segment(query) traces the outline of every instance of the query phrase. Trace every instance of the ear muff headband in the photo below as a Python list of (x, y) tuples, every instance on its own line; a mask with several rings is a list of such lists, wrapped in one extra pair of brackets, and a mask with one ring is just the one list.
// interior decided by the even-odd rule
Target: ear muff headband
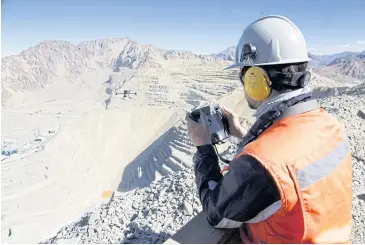
[(253, 66), (248, 69), (245, 73), (243, 78), (243, 82), (244, 88), (248, 96), (257, 101), (262, 101), (266, 99), (270, 96), (272, 90), (271, 88), (271, 84), (272, 84), (265, 70), (259, 67)]
[(295, 71), (291, 73), (287, 73), (275, 71), (274, 69), (269, 69), (267, 72), (268, 76), (269, 76), (275, 80), (280, 80), (280, 84), (282, 84), (289, 87), (298, 87), (303, 88), (308, 85), (309, 82), (311, 78), (311, 73), (307, 71), (303, 72), (297, 72)]

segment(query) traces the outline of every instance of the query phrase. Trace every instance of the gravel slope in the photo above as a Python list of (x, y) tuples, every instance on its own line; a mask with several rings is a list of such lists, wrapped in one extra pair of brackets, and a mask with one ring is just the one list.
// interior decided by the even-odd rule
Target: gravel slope
[(161, 243), (173, 234), (193, 217), (201, 211), (201, 207), (197, 195), (192, 169), (186, 169), (164, 178), (148, 187), (123, 194), (117, 194), (112, 198), (110, 202), (99, 207), (92, 213), (88, 213), (78, 221), (67, 226), (60, 230), (57, 235), (43, 242), (46, 243), (60, 243), (70, 239), (74, 242), (81, 243)]

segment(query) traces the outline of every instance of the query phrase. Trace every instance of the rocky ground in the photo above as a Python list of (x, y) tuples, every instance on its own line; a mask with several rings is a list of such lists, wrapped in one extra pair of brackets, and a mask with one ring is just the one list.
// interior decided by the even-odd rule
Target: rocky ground
[[(184, 225), (202, 209), (197, 194), (192, 168), (188, 168), (163, 178), (147, 187), (126, 193), (116, 193), (108, 203), (102, 205), (92, 212), (86, 214), (78, 221), (63, 227), (55, 236), (44, 241), (41, 243), (64, 243), (68, 241), (76, 243), (162, 243)], [(353, 158), (353, 216), (352, 243), (365, 243), (365, 141), (365, 93), (364, 84), (354, 89), (341, 92), (335, 96), (321, 99), (321, 105), (330, 113), (340, 120), (345, 125), (350, 141)], [(233, 147), (226, 151), (231, 152)]]
[(192, 218), (202, 210), (197, 195), (192, 169), (187, 169), (164, 178), (148, 187), (123, 194), (116, 194), (112, 198), (110, 202), (101, 206), (92, 213), (88, 213), (78, 221), (67, 226), (60, 230), (56, 236), (43, 242), (46, 243), (62, 243), (66, 240), (72, 240), (78, 243), (161, 243), (167, 239)]

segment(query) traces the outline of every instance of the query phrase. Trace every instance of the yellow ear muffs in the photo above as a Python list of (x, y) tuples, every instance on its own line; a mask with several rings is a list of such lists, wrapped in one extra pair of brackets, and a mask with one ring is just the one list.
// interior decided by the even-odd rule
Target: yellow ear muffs
[(272, 84), (265, 70), (259, 67), (250, 67), (245, 73), (243, 79), (244, 88), (248, 96), (257, 101), (262, 101), (266, 99), (270, 96), (272, 90), (271, 88), (271, 84)]

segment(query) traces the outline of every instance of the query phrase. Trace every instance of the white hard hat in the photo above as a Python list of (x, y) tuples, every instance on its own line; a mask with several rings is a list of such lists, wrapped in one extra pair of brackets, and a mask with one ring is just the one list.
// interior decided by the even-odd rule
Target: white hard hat
[(228, 67), (225, 69), (237, 68), (241, 68), (245, 66), (260, 65), (269, 65), (295, 63), (309, 61), (308, 53), (305, 39), (303, 35), (296, 25), (288, 19), (282, 16), (271, 15), (259, 19), (252, 23), (244, 30), (236, 48), (235, 64)]

